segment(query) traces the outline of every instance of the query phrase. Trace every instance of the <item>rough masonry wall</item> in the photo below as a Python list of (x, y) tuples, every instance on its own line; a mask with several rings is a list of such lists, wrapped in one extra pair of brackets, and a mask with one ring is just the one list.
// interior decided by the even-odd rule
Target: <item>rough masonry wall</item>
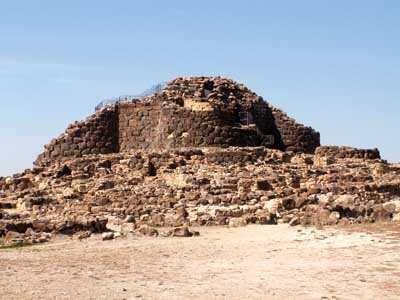
[(153, 150), (168, 149), (183, 147), (229, 146), (233, 145), (238, 146), (261, 146), (272, 147), (275, 142), (274, 136), (270, 134), (263, 134), (254, 128), (242, 127), (237, 124), (232, 122), (232, 118), (221, 116), (221, 112), (217, 110), (192, 110), (191, 108), (182, 106), (172, 102), (163, 101), (160, 98), (159, 101), (145, 103), (141, 102), (125, 103), (118, 105), (118, 109), (119, 151), (126, 151), (138, 149), (149, 149)]
[(307, 153), (314, 153), (316, 148), (320, 146), (320, 134), (310, 127), (305, 126), (297, 122), (279, 109), (275, 108), (271, 106), (272, 112), (275, 119), (275, 123), (285, 146), (286, 151), (302, 152)]
[(72, 124), (67, 129), (60, 137), (52, 140), (49, 145), (45, 145), (45, 152), (40, 155), (34, 163), (39, 166), (45, 165), (53, 161), (61, 160), (70, 157), (81, 157), (82, 155), (93, 154), (103, 154), (117, 152), (118, 144), (117, 116), (115, 108), (111, 107), (102, 110), (87, 118), (86, 120)]
[(231, 112), (236, 110), (237, 113), (231, 114), (236, 116), (236, 121), (242, 125), (250, 124), (254, 124), (257, 130), (263, 134), (269, 134), (274, 136), (275, 142), (272, 148), (297, 152), (313, 153), (320, 144), (320, 134), (311, 128), (298, 123), (280, 110), (271, 106), (260, 97), (242, 84), (238, 84), (232, 80), (219, 77), (193, 77), (189, 78), (178, 78), (169, 83), (163, 92), (177, 102), (188, 98), (212, 103), (223, 112)]
[(238, 126), (233, 120), (235, 116), (227, 116), (222, 112), (217, 109), (210, 111), (196, 111), (186, 107), (182, 107), (178, 105), (169, 105), (162, 108), (160, 119), (162, 125), (160, 128), (166, 138), (166, 146), (170, 148), (185, 147), (228, 146), (236, 145), (237, 146), (253, 146), (262, 145), (268, 147), (273, 146), (274, 140), (273, 136), (269, 135), (264, 135), (253, 128)]
[(246, 87), (231, 80), (219, 77), (192, 77), (190, 78), (178, 78), (172, 81), (159, 93), (141, 100), (117, 104), (99, 111), (84, 121), (72, 124), (65, 133), (45, 147), (45, 152), (39, 156), (35, 164), (41, 165), (71, 157), (78, 157), (89, 154), (121, 152), (140, 149), (149, 150), (163, 150), (182, 147), (196, 147), (257, 146), (263, 146), (283, 150), (311, 153), (320, 145), (319, 138), (319, 133), (310, 128), (299, 124), (281, 111), (272, 107), (260, 97)]
[(158, 133), (160, 107), (150, 102), (143, 102), (138, 101), (130, 103), (122, 103), (117, 106), (118, 132), (118, 150), (124, 152), (135, 149), (153, 149), (158, 145), (161, 138)]
[(346, 159), (380, 159), (380, 153), (378, 149), (358, 149), (349, 147), (331, 146), (321, 146), (316, 149), (315, 155), (321, 157), (328, 157)]

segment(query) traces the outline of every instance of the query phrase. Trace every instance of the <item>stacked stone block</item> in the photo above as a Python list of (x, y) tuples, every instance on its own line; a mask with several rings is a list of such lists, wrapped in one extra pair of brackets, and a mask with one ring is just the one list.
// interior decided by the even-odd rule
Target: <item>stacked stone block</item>
[(380, 153), (378, 149), (358, 149), (349, 147), (331, 146), (321, 146), (316, 149), (315, 154), (318, 157), (329, 157), (343, 159), (380, 159)]
[(160, 107), (150, 102), (146, 102), (134, 101), (136, 102), (118, 104), (117, 108), (118, 138), (118, 145), (119, 151), (124, 152), (135, 149), (150, 149), (154, 148), (159, 144), (160, 138), (158, 135), (159, 117), (160, 113)]
[(35, 162), (35, 165), (45, 165), (49, 163), (71, 157), (79, 157), (90, 154), (104, 154), (117, 152), (118, 141), (118, 133), (116, 119), (116, 111), (115, 107), (110, 107), (96, 113), (83, 121), (72, 124), (67, 128), (66, 132), (57, 138), (52, 140), (48, 145), (45, 145), (45, 152), (40, 155)]
[(224, 114), (225, 119), (230, 119), (234, 122), (238, 123), (243, 127), (247, 125), (254, 125), (260, 136), (265, 135), (273, 135), (274, 141), (272, 148), (297, 152), (313, 153), (320, 144), (320, 134), (311, 128), (298, 123), (280, 110), (271, 106), (260, 97), (246, 87), (231, 80), (219, 77), (212, 78), (206, 77), (192, 77), (190, 78), (178, 78), (169, 83), (164, 91), (167, 96), (177, 102), (183, 101), (188, 98), (211, 103)]
[(168, 149), (184, 147), (199, 147), (214, 146), (223, 147), (235, 145), (236, 146), (260, 146), (273, 147), (275, 143), (274, 132), (257, 130), (256, 128), (244, 127), (232, 121), (233, 117), (226, 118), (221, 111), (217, 109), (210, 111), (194, 111), (178, 104), (165, 101), (161, 98), (159, 101), (151, 103), (126, 103), (118, 106), (119, 126), (119, 147), (120, 151), (127, 151), (135, 149), (149, 149), (153, 150), (162, 149)]
[(196, 147), (261, 146), (282, 150), (311, 153), (319, 146), (319, 133), (296, 122), (281, 111), (272, 107), (260, 97), (246, 87), (231, 80), (219, 77), (192, 77), (190, 78), (178, 78), (168, 83), (164, 90), (154, 95), (138, 100), (116, 104), (99, 111), (84, 121), (70, 125), (65, 133), (45, 147), (45, 152), (37, 159), (36, 164), (41, 165), (71, 157), (78, 157), (91, 154), (122, 152), (141, 149), (148, 150), (166, 150), (176, 148)]
[(295, 120), (291, 118), (285, 113), (279, 109), (271, 107), (272, 111), (275, 121), (276, 126), (278, 130), (286, 151), (300, 152), (305, 153), (314, 153), (315, 149), (320, 146), (320, 134), (312, 128), (308, 127), (296, 122)]

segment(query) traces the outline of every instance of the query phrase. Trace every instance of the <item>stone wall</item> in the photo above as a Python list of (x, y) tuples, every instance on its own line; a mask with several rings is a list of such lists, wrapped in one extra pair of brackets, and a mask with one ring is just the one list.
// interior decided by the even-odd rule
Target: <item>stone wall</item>
[(315, 155), (321, 157), (329, 157), (347, 159), (381, 159), (380, 154), (378, 149), (358, 149), (349, 147), (329, 146), (321, 146), (316, 149)]
[[(239, 146), (258, 146), (275, 147), (276, 141), (274, 133), (267, 128), (261, 128), (242, 126), (232, 121), (232, 116), (228, 117), (220, 115), (223, 113), (216, 109), (209, 110), (203, 109), (194, 109), (186, 106), (160, 100), (149, 103), (126, 103), (118, 105), (119, 143), (119, 151), (127, 151), (137, 149), (149, 149), (154, 150), (187, 147), (226, 146), (234, 145)], [(196, 108), (200, 107), (196, 104)]]
[(57, 138), (52, 140), (49, 144), (44, 146), (45, 150), (37, 159), (34, 164), (39, 166), (48, 164), (48, 163), (70, 157), (79, 157), (90, 154), (103, 154), (117, 152), (117, 147), (118, 133), (116, 119), (116, 111), (115, 107), (110, 107), (97, 112), (83, 121), (71, 124), (63, 134)]
[(138, 102), (126, 103), (122, 103), (117, 106), (118, 130), (118, 145), (119, 151), (123, 152), (135, 149), (152, 149), (158, 146), (161, 139), (158, 133), (160, 110), (159, 106), (149, 102)]
[(275, 121), (276, 126), (279, 132), (281, 138), (285, 147), (286, 151), (290, 151), (308, 153), (314, 153), (315, 149), (320, 146), (320, 134), (312, 128), (308, 127), (296, 122), (295, 120), (291, 118), (285, 113), (279, 109), (275, 108), (271, 106), (272, 111)]
[(191, 78), (178, 78), (169, 83), (164, 91), (168, 98), (178, 102), (188, 98), (201, 102), (210, 103), (224, 114), (225, 119), (230, 118), (244, 127), (249, 125), (254, 127), (263, 134), (268, 134), (273, 136), (275, 141), (272, 147), (278, 149), (297, 152), (314, 153), (315, 149), (320, 145), (320, 134), (310, 127), (305, 126), (299, 123), (280, 110), (270, 105), (259, 96), (243, 85), (226, 78), (216, 77), (212, 78), (208, 77), (193, 77)]
[(192, 147), (263, 146), (269, 148), (298, 152), (313, 153), (315, 148), (319, 146), (319, 133), (298, 123), (279, 110), (270, 106), (267, 102), (243, 85), (228, 79), (217, 77), (194, 77), (190, 78), (178, 78), (172, 81), (160, 93), (138, 100), (116, 104), (98, 111), (86, 120), (70, 125), (65, 133), (45, 147), (45, 152), (39, 156), (35, 164), (40, 165), (70, 157), (78, 157), (89, 154), (121, 152), (140, 149), (149, 150), (156, 150)]

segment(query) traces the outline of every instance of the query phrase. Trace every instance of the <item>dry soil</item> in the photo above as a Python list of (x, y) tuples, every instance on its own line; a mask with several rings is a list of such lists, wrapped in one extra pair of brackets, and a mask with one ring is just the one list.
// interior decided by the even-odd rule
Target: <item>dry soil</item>
[(255, 225), (237, 228), (216, 227), (199, 229), (201, 236), (190, 238), (139, 238), (134, 236), (102, 242), (99, 235), (82, 241), (68, 238), (57, 238), (51, 243), (17, 249), (0, 250), (0, 299), (223, 299), (400, 299), (400, 226), (332, 228), (320, 230), (312, 228), (289, 227), (285, 225), (269, 226)]

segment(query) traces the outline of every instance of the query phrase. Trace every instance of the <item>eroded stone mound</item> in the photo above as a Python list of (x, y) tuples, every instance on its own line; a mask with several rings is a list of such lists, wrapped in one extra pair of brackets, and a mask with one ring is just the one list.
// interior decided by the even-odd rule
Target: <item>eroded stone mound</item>
[(292, 225), (305, 224), (327, 224), (369, 222), (381, 220), (398, 220), (400, 216), (400, 167), (369, 155), (347, 157), (347, 153), (371, 153), (361, 150), (337, 147), (335, 152), (329, 147), (318, 148), (315, 154), (298, 154), (260, 147), (250, 148), (231, 147), (227, 148), (202, 148), (180, 149), (162, 152), (135, 151), (130, 153), (91, 155), (55, 163), (47, 167), (38, 167), (10, 177), (0, 179), (0, 235), (5, 235), (10, 231), (24, 233), (28, 231), (70, 233), (86, 231), (93, 232), (104, 232), (107, 228), (122, 230), (145, 230), (149, 235), (155, 227), (165, 227), (208, 225), (220, 225), (241, 226), (248, 223), (273, 224), (286, 221)]
[(81, 122), (77, 122), (69, 126), (66, 132), (45, 146), (45, 152), (38, 157), (36, 164), (40, 166), (47, 165), (55, 161), (91, 154), (102, 154), (123, 152), (134, 150), (158, 151), (186, 147), (262, 146), (274, 149), (308, 153), (313, 153), (320, 144), (320, 137), (318, 132), (295, 121), (280, 110), (275, 108), (244, 86), (229, 79), (217, 77), (193, 77), (189, 78), (178, 78), (168, 83), (164, 89), (154, 95), (137, 100), (121, 102), (103, 109)]
[[(379, 151), (330, 146), (319, 147), (319, 133), (298, 123), (279, 110), (273, 107), (247, 88), (231, 80), (218, 77), (175, 78), (159, 92), (139, 100), (120, 103), (105, 107), (83, 121), (70, 125), (66, 132), (51, 142), (37, 160), (34, 168), (13, 176), (0, 179), (0, 236), (11, 242), (42, 242), (50, 237), (46, 233), (79, 234), (79, 239), (104, 232), (103, 239), (108, 240), (124, 233), (131, 232), (152, 236), (196, 236), (196, 232), (190, 231), (187, 226), (217, 225), (242, 226), (249, 223), (272, 224), (283, 222), (293, 225), (353, 223), (400, 219), (400, 166), (388, 163), (380, 158)], [(157, 227), (170, 227), (175, 228), (163, 234), (158, 233)]]

